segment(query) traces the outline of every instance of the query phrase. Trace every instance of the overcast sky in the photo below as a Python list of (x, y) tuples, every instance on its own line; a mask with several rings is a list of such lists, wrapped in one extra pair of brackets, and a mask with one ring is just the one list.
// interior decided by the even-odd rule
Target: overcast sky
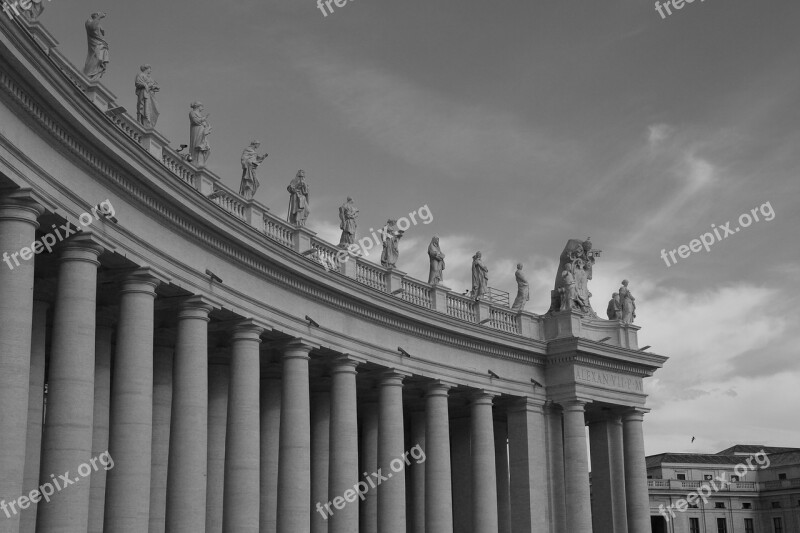
[[(161, 88), (159, 130), (176, 145), (188, 142), (189, 102), (202, 100), (214, 129), (209, 167), (238, 191), (241, 151), (255, 138), (270, 155), (259, 171), (262, 184), (255, 198), (284, 216), (289, 198), (285, 188), (298, 169), (305, 169), (311, 190), (310, 229), (338, 243), (337, 207), (351, 194), (360, 210), (359, 232), (428, 205), (434, 222), (410, 228), (402, 242), (398, 268), (420, 278), (427, 278), (426, 246), (435, 233), (447, 258), (444, 284), (462, 293), (469, 285), (470, 257), (481, 249), (492, 286), (514, 292), (514, 265), (521, 260), (532, 282), (529, 311), (546, 312), (559, 255), (568, 238), (590, 238), (603, 253), (590, 284), (595, 309), (604, 313), (608, 299), (626, 277), (637, 300), (641, 344), (671, 358), (646, 384), (651, 410), (645, 421), (646, 452), (716, 452), (735, 443), (800, 446), (800, 348), (796, 338), (800, 312), (797, 303), (800, 253), (794, 243), (800, 223), (800, 31), (800, 4), (793, 0), (698, 0), (662, 20), (650, 0), (558, 1), (354, 0), (324, 17), (313, 0), (247, 1), (152, 0), (126, 1), (50, 0), (41, 19), (71, 61), (82, 68), (86, 52), (84, 21), (96, 9), (109, 12), (104, 24), (112, 61), (102, 82), (118, 96), (119, 103), (135, 113), (134, 78), (141, 63), (149, 63)], [(667, 267), (660, 250), (670, 251), (731, 220), (731, 231), (755, 207), (760, 221)]]

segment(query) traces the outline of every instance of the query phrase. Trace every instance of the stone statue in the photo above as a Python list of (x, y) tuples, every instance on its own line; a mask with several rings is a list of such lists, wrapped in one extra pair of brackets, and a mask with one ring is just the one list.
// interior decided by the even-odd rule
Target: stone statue
[(349, 245), (355, 243), (356, 238), (357, 224), (356, 220), (360, 211), (355, 206), (351, 197), (348, 196), (346, 202), (339, 208), (340, 228), (342, 231), (339, 246), (345, 248)]
[(486, 295), (488, 285), (488, 268), (482, 263), (482, 255), (479, 250), (473, 257), (472, 270), (472, 287), (471, 296), (475, 301)]
[(619, 293), (616, 292), (612, 294), (612, 297), (608, 304), (607, 315), (609, 320), (621, 320), (621, 304), (620, 300)]
[(398, 229), (396, 219), (389, 219), (382, 231), (382, 235), (383, 251), (381, 257), (381, 265), (391, 269), (396, 268), (396, 263), (399, 257), (399, 240), (403, 237), (404, 231)]
[(44, 5), (43, 0), (33, 0), (30, 4), (30, 8), (24, 11), (25, 15), (29, 20), (33, 21), (38, 19), (38, 18), (44, 10)]
[(520, 311), (524, 310), (525, 305), (529, 298), (529, 284), (523, 272), (523, 263), (518, 263), (515, 274), (518, 290), (517, 295), (512, 306), (512, 310), (516, 311)]
[(85, 23), (88, 45), (88, 50), (87, 57), (84, 68), (84, 74), (92, 81), (99, 80), (105, 72), (109, 59), (109, 53), (108, 44), (103, 38), (105, 33), (101, 25), (101, 20), (106, 17), (106, 14), (101, 12), (95, 12), (91, 16)]
[(305, 182), (305, 173), (301, 168), (287, 187), (287, 190), (290, 194), (290, 203), (287, 217), (289, 222), (298, 226), (305, 226), (310, 211), (309, 206), (309, 190), (308, 186)]
[(596, 258), (600, 256), (601, 251), (593, 249), (590, 237), (583, 241), (576, 239), (570, 239), (561, 254), (553, 291), (551, 291), (551, 305), (547, 315), (560, 311), (575, 310), (594, 318), (598, 317), (591, 306), (590, 300), (591, 294), (588, 289), (588, 281), (592, 279), (593, 266)]
[(140, 72), (135, 79), (135, 87), (137, 98), (137, 121), (146, 128), (155, 128), (159, 115), (155, 95), (160, 89), (156, 82), (151, 77), (151, 66), (146, 64), (140, 67)]
[(628, 288), (629, 280), (622, 280), (622, 286), (619, 290), (619, 296), (621, 303), (621, 321), (625, 324), (632, 324), (637, 316), (635, 312), (636, 308), (635, 299)]
[(428, 253), (430, 260), (429, 278), (428, 283), (433, 285), (437, 285), (443, 283), (443, 271), (445, 268), (445, 264), (444, 260), (445, 256), (441, 251), (439, 244), (439, 237), (434, 235), (428, 248)]
[(191, 160), (193, 160), (198, 168), (204, 167), (210, 154), (211, 147), (208, 142), (208, 137), (211, 133), (212, 129), (207, 120), (209, 115), (203, 115), (204, 107), (201, 102), (197, 101), (191, 104), (190, 121), (190, 139), (189, 152)]
[(252, 200), (260, 185), (256, 173), (256, 169), (264, 160), (269, 154), (258, 155), (257, 151), (261, 143), (258, 141), (252, 141), (249, 145), (243, 152), (241, 156), (242, 175), (239, 194), (247, 200)]

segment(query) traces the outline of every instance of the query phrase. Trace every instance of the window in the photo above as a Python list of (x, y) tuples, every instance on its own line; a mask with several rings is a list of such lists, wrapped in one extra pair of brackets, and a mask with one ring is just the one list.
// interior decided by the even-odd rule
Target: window
[(712, 481), (713, 479), (713, 475), (711, 474), (704, 474), (703, 477), (705, 481)]
[(717, 529), (718, 533), (727, 533), (727, 526), (726, 519), (724, 518), (717, 518)]
[(754, 522), (752, 518), (745, 518), (744, 521), (745, 533), (754, 533)]
[(771, 502), (771, 506), (773, 509), (777, 509), (781, 508), (781, 502), (777, 501), (773, 501), (775, 502)]
[(698, 507), (698, 505), (696, 504), (687, 504), (689, 509), (697, 509)]
[(684, 473), (678, 473), (677, 476), (677, 480), (686, 480), (686, 474)]
[(740, 480), (739, 476), (735, 475), (732, 475), (730, 476), (731, 482), (739, 482)]
[(779, 473), (778, 475), (778, 479), (781, 480), (786, 480), (787, 478), (787, 474), (785, 473)]
[(725, 507), (725, 503), (723, 502), (715, 502), (715, 508), (720, 509), (724, 509)]
[(744, 502), (742, 505), (742, 509), (750, 509), (752, 508), (752, 504), (749, 502)]
[(700, 531), (699, 518), (691, 518), (689, 519), (690, 523), (690, 533), (700, 533)]
[(774, 533), (783, 533), (782, 523), (782, 519), (778, 517), (774, 518), (773, 519), (774, 529)]

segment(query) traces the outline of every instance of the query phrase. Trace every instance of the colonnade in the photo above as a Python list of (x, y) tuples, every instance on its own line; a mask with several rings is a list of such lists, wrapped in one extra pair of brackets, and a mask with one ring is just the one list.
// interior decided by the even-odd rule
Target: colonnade
[[(291, 338), (252, 318), (221, 315), (214, 302), (201, 295), (165, 293), (166, 279), (154, 268), (113, 269), (114, 304), (111, 311), (98, 301), (98, 274), (104, 249), (101, 239), (83, 233), (63, 242), (57, 251), (55, 292), (39, 294), (48, 280), (34, 277), (34, 259), (0, 273), (0, 499), (11, 502), (67, 471), (74, 478), (79, 466), (107, 450), (114, 467), (99, 469), (56, 492), (48, 501), (33, 502), (0, 520), (0, 532), (148, 532), (386, 533), (470, 531), (474, 533), (568, 532), (637, 532), (650, 531), (641, 410), (596, 408), (584, 397), (547, 402), (532, 395), (513, 396), (444, 379), (414, 375), (406, 368), (380, 366), (355, 356), (325, 352), (308, 339)], [(22, 193), (0, 197), (0, 253), (32, 244), (42, 207)], [(591, 445), (593, 498), (590, 494), (586, 430), (588, 420)], [(171, 309), (169, 327), (156, 322), (159, 305)], [(209, 346), (210, 337), (226, 339), (223, 346)], [(219, 350), (223, 356), (210, 365), (209, 355)], [(416, 446), (424, 455), (408, 453)]]

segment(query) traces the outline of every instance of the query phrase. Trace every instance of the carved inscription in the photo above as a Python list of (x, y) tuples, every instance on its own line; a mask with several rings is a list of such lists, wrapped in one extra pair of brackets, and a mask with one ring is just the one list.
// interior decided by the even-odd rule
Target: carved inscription
[(576, 381), (589, 383), (610, 388), (639, 392), (643, 392), (643, 383), (641, 378), (581, 367), (574, 367)]

